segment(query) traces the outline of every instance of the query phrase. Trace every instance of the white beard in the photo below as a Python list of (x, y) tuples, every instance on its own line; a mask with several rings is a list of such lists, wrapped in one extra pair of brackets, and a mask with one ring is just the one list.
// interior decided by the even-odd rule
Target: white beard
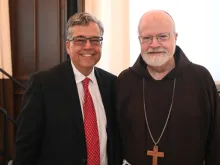
[(144, 53), (142, 56), (144, 61), (150, 66), (157, 67), (159, 67), (166, 63), (171, 57), (168, 53), (162, 53), (159, 55), (151, 55), (153, 54)]

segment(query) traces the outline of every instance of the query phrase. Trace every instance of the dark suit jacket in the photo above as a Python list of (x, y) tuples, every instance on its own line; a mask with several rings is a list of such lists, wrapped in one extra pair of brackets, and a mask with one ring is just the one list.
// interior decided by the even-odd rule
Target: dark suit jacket
[[(22, 110), (17, 119), (17, 131), (15, 149), (15, 156), (13, 165), (49, 165), (47, 164), (56, 165), (85, 165), (87, 161), (86, 141), (85, 140), (83, 120), (79, 98), (73, 70), (70, 61), (67, 61), (47, 71), (44, 71), (34, 74), (30, 77), (28, 90), (24, 94), (22, 106)], [(99, 68), (95, 68), (95, 74), (106, 113), (107, 121), (107, 128), (106, 128), (108, 139), (107, 143), (108, 163), (110, 165), (116, 165), (114, 154), (115, 152), (115, 141), (114, 128), (115, 120), (114, 113), (115, 109), (114, 98), (115, 89), (114, 85), (117, 77)]]

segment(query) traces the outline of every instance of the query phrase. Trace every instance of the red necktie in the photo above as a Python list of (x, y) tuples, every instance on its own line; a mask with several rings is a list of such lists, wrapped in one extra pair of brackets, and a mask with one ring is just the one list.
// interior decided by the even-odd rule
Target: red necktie
[(90, 80), (89, 78), (85, 78), (83, 81), (84, 95), (84, 103), (83, 107), (84, 113), (84, 127), (86, 139), (87, 151), (87, 165), (100, 165), (100, 148), (99, 139), (98, 128), (97, 123), (96, 114), (92, 98), (88, 88), (88, 85)]

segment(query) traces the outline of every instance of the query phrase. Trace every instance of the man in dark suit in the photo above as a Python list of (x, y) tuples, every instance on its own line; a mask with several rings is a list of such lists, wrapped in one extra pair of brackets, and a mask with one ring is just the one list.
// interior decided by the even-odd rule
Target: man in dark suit
[(12, 165), (106, 165), (116, 165), (115, 154), (115, 129), (114, 112), (115, 108), (114, 103), (114, 83), (116, 79), (114, 75), (94, 66), (100, 60), (102, 43), (104, 30), (101, 22), (89, 13), (77, 13), (70, 18), (67, 24), (67, 35), (66, 48), (70, 58), (71, 59), (49, 70), (36, 73), (31, 76), (29, 82), (29, 87), (24, 96), (22, 106), (22, 110), (17, 119), (17, 130), (15, 150), (15, 157)]

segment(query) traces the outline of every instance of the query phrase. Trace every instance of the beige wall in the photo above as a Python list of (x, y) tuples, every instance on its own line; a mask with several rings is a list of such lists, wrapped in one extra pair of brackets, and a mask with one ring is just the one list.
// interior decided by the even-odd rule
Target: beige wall
[[(10, 74), (12, 74), (11, 57), (11, 53), (10, 36), (9, 15), (8, 0), (0, 0), (0, 68), (2, 68)], [(5, 78), (7, 78), (0, 73), (0, 79)]]
[(102, 68), (117, 75), (123, 70), (129, 67), (130, 62), (129, 41), (129, 1), (127, 0), (85, 0), (85, 11), (90, 13), (94, 15), (99, 19), (101, 20), (104, 25), (104, 29), (105, 29), (102, 53), (102, 57), (100, 61), (97, 66)]

